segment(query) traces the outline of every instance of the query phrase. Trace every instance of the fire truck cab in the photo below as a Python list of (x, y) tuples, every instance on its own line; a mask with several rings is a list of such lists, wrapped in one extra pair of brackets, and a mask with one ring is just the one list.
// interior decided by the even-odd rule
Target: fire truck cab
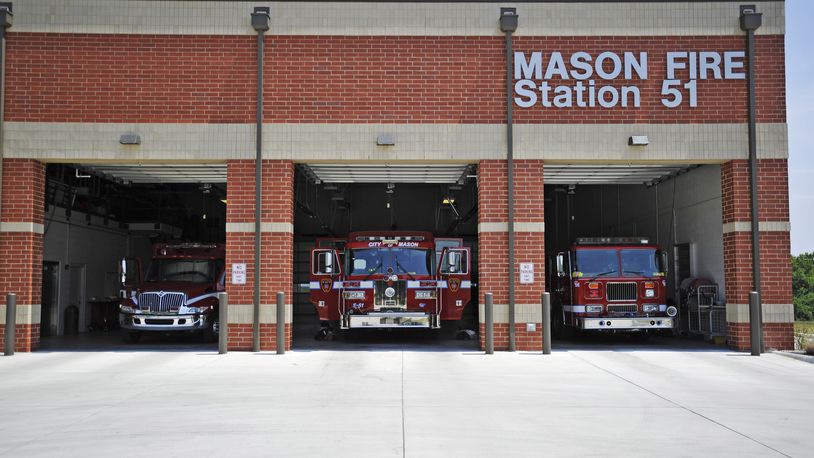
[(463, 247), (463, 239), (449, 238), (435, 238), (428, 232), (385, 231), (381, 232), (353, 232), (345, 239), (320, 239), (311, 254), (310, 297), (324, 328), (331, 322), (338, 322), (340, 329), (363, 328), (440, 328), (442, 320), (459, 320), (471, 297), (471, 270), (470, 249)]
[(592, 237), (577, 239), (567, 251), (559, 252), (554, 259), (553, 276), (550, 280), (550, 290), (552, 294), (552, 322), (555, 333), (563, 334), (573, 330), (638, 332), (654, 330), (673, 330), (677, 308), (667, 304), (666, 289), (667, 258), (665, 252), (644, 238), (630, 237)]

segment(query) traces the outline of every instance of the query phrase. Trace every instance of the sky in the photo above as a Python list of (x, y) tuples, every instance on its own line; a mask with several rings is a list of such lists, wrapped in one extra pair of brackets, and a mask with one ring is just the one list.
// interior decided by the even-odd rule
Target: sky
[(814, 153), (814, 94), (814, 37), (805, 30), (812, 27), (811, 22), (814, 18), (814, 3), (810, 0), (787, 0), (786, 5), (786, 89), (789, 138), (789, 178), (790, 200), (791, 238), (792, 255), (796, 255), (806, 252), (814, 252)]

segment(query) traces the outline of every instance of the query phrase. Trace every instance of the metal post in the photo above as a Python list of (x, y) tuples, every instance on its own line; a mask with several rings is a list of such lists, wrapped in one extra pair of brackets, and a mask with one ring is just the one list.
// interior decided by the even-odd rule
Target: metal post
[(542, 328), (543, 350), (543, 354), (547, 355), (551, 353), (551, 316), (550, 293), (544, 292), (542, 295)]
[(8, 293), (6, 300), (6, 318), (4, 342), (4, 352), (5, 356), (9, 356), (14, 355), (15, 346), (16, 324), (16, 294), (12, 293)]
[(278, 292), (276, 298), (276, 340), (277, 354), (284, 354), (285, 352), (285, 296), (283, 292)]
[(750, 334), (751, 356), (760, 356), (761, 352), (761, 338), (760, 334), (761, 326), (761, 320), (757, 319), (760, 317), (760, 303), (759, 292), (755, 291), (751, 291), (749, 296), (750, 318)]
[(227, 354), (228, 332), (228, 297), (227, 293), (223, 292), (218, 294), (219, 306), (218, 348), (219, 354)]
[(484, 307), (485, 319), (485, 348), (486, 354), (494, 354), (494, 326), (493, 303), (493, 293), (485, 293), (485, 303)]

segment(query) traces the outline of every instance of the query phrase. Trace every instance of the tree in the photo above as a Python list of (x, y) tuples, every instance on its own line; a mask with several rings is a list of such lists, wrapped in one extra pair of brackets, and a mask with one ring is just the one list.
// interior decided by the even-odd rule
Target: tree
[(809, 321), (814, 320), (814, 253), (804, 253), (797, 256), (792, 256), (792, 275), (793, 299), (795, 311), (795, 319), (800, 320)]

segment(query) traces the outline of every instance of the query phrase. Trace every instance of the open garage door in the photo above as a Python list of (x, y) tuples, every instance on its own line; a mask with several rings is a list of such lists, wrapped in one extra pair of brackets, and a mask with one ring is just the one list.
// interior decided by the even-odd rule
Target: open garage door
[[(311, 163), (297, 165), (295, 200), (295, 281), (298, 286), (294, 304), (294, 347), (356, 348), (360, 345), (423, 345), (477, 348), (477, 340), (463, 341), (475, 337), (473, 330), (477, 328), (477, 247), (477, 205), (476, 166), (472, 164), (356, 164)], [(467, 267), (458, 273), (443, 272), (441, 254), (460, 251), (459, 268)], [(335, 254), (331, 265), (315, 273), (314, 248)], [(372, 329), (354, 329), (363, 322)], [(342, 335), (343, 339), (329, 340), (336, 335)], [(321, 314), (320, 306), (330, 311)]]
[[(667, 327), (667, 317), (678, 335), (712, 338), (726, 335), (725, 308), (723, 304), (724, 278), (720, 166), (713, 164), (547, 164), (545, 168), (546, 251), (549, 262), (547, 288), (557, 302), (557, 315), (564, 315), (565, 325), (583, 329), (600, 326), (624, 333), (630, 328), (639, 331), (655, 331)], [(699, 322), (697, 302), (693, 303), (686, 286), (693, 278), (703, 278), (703, 285), (709, 285), (709, 304)], [(590, 264), (605, 254), (605, 265), (597, 267)], [(677, 316), (668, 317), (669, 306), (677, 307)], [(597, 312), (589, 319), (574, 312)], [(645, 314), (649, 320), (634, 323), (634, 318)], [(637, 262), (645, 267), (628, 267)], [(659, 252), (666, 256), (662, 262)]]
[[(217, 294), (224, 286), (226, 191), (226, 166), (222, 164), (49, 164), (46, 170), (44, 265), (43, 291), (45, 296), (42, 323), (48, 337), (42, 339), (42, 348), (151, 348), (165, 348), (185, 350), (216, 347), (213, 334), (217, 333)], [(120, 303), (126, 306), (126, 324), (120, 320)]]

